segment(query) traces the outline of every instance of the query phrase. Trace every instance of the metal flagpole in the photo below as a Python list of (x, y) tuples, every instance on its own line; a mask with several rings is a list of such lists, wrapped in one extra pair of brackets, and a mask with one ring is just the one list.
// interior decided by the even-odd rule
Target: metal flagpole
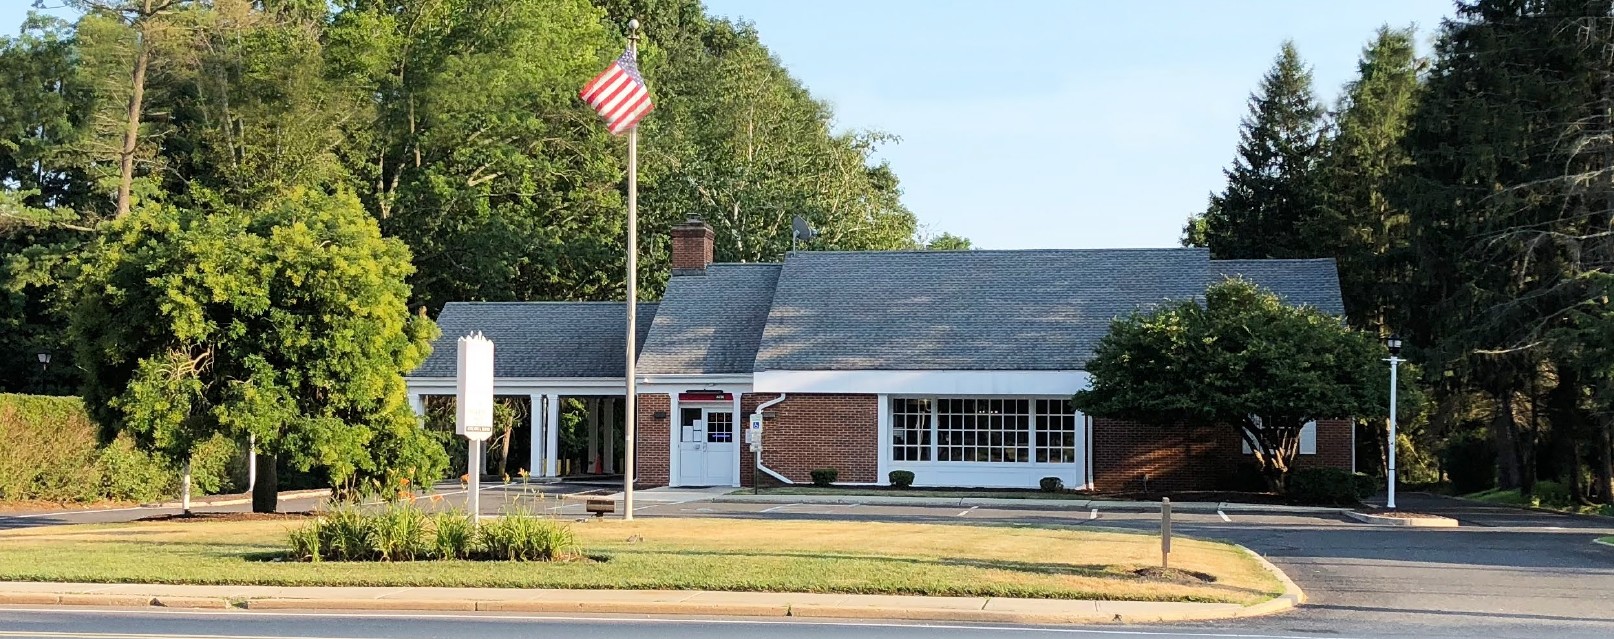
[[(627, 169), (628, 197), (626, 289), (626, 334), (625, 365), (626, 389), (624, 423), (624, 520), (633, 520), (634, 504), (636, 405), (636, 343), (637, 277), (637, 124), (628, 131), (628, 165)], [(629, 47), (635, 62), (637, 57), (638, 20), (629, 20)]]

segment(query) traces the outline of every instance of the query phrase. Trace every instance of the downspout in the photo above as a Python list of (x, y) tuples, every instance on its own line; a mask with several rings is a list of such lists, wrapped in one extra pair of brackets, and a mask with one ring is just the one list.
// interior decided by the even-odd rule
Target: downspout
[[(762, 460), (762, 454), (760, 450), (755, 454), (754, 464), (757, 469), (788, 485), (793, 485), (794, 482), (781, 474), (763, 465)], [(752, 418), (757, 419), (761, 419), (764, 409), (775, 405), (785, 400), (788, 395), (781, 393), (777, 398), (770, 400), (759, 405), (755, 408), (752, 414)]]

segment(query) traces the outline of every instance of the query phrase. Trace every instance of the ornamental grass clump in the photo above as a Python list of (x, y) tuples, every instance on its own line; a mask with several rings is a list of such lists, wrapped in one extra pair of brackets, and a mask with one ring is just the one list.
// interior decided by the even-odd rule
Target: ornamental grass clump
[(287, 532), (288, 558), (300, 561), (410, 561), (430, 559), (462, 560), (547, 561), (568, 559), (580, 556), (576, 535), (566, 524), (522, 508), (477, 525), (461, 510), (428, 515), (409, 502), (396, 502), (371, 511), (349, 504), (338, 504), (311, 523)]

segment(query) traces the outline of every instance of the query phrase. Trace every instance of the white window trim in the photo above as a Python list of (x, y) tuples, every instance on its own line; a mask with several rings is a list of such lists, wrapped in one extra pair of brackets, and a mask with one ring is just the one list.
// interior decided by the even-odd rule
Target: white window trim
[[(1075, 462), (1036, 462), (1034, 445), (1028, 462), (983, 462), (897, 461), (893, 460), (892, 441), (894, 422), (892, 403), (894, 399), (932, 399), (953, 398), (968, 399), (1067, 400), (1070, 396), (1061, 394), (1015, 395), (953, 394), (934, 395), (905, 393), (878, 394), (877, 429), (878, 436), (877, 485), (889, 485), (889, 471), (899, 469), (916, 471), (916, 485), (931, 486), (1034, 487), (1037, 479), (1047, 476), (1059, 476), (1065, 480), (1068, 489), (1091, 489), (1094, 485), (1094, 471), (1092, 461), (1092, 419), (1078, 410), (1075, 434)], [(971, 478), (958, 483), (928, 479), (939, 474), (944, 477), (966, 476)]]

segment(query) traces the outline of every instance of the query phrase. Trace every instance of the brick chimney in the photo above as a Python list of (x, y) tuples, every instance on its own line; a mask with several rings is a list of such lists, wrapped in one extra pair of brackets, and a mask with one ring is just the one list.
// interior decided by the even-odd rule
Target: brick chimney
[(671, 275), (705, 275), (706, 267), (713, 262), (713, 246), (714, 232), (710, 226), (698, 218), (692, 216), (687, 221), (672, 228)]

